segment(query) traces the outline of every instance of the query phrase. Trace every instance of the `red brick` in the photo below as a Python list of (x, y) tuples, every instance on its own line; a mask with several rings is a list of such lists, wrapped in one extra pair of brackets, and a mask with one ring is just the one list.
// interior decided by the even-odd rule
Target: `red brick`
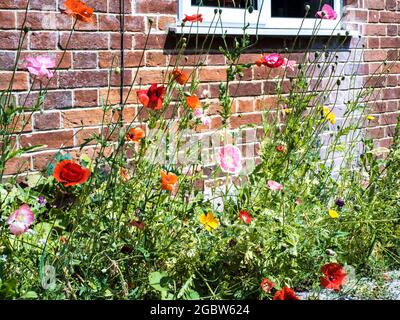
[(46, 112), (44, 113), (38, 113), (34, 115), (34, 128), (38, 130), (42, 130), (59, 129), (60, 127), (60, 121), (61, 117), (59, 112)]
[(40, 50), (52, 50), (56, 49), (57, 39), (57, 34), (53, 32), (45, 32), (39, 31), (41, 32), (32, 32), (30, 36), (30, 47), (31, 49)]
[(0, 11), (0, 29), (15, 29), (16, 27), (16, 15), (14, 11)]
[[(152, 67), (161, 66), (166, 66), (166, 55), (161, 51), (147, 51), (146, 54), (146, 66)], [(141, 56), (141, 51), (140, 54)]]
[[(120, 5), (120, 0), (109, 0), (109, 12), (114, 13), (120, 13), (121, 8)], [(131, 3), (131, 1), (129, 0), (124, 0), (124, 12), (129, 14), (130, 13), (132, 12)]]
[(364, 53), (364, 61), (368, 62), (369, 61), (382, 61), (386, 59), (387, 55), (386, 51), (382, 50), (365, 50)]
[[(20, 32), (18, 31), (0, 31), (0, 40), (1, 38), (0, 45), (0, 49), (10, 50), (14, 50), (18, 49), (19, 42), (20, 36)], [(26, 48), (27, 46), (27, 38), (25, 38), (22, 48)]]
[(229, 118), (230, 127), (234, 129), (242, 126), (255, 124), (258, 125), (262, 124), (262, 117), (260, 113), (255, 113), (253, 114), (242, 114), (231, 116), (230, 120)]
[(56, 9), (56, 2), (53, 0), (30, 0), (30, 9), (48, 11), (55, 11)]
[(97, 106), (98, 104), (98, 91), (95, 89), (90, 89), (92, 90), (86, 89), (82, 89), (84, 90), (75, 90), (74, 93), (74, 106), (77, 107), (86, 107)]
[(136, 12), (139, 13), (158, 13), (175, 15), (177, 11), (177, 1), (175, 0), (150, 1), (147, 0), (137, 0), (136, 3)]
[[(28, 74), (23, 72), (16, 72), (13, 81), (12, 89), (17, 91), (26, 90), (28, 89)], [(1, 72), (0, 75), (0, 90), (4, 90), (9, 88), (10, 82), (12, 78), (12, 72)]]
[(13, 70), (14, 68), (16, 56), (16, 53), (14, 52), (0, 52), (0, 70)]
[[(75, 49), (81, 50), (86, 49), (90, 50), (103, 49), (108, 49), (108, 33), (73, 33), (70, 40), (68, 44), (68, 50)], [(59, 44), (62, 49), (65, 49), (69, 37), (69, 33), (61, 33)]]
[[(162, 49), (164, 48), (167, 36), (164, 34), (150, 34), (147, 44), (146, 48), (149, 49)], [(144, 49), (146, 43), (147, 35), (143, 34), (138, 34), (136, 35), (135, 36), (135, 44), (134, 48), (137, 49)]]
[[(104, 113), (102, 109), (91, 109), (89, 110), (71, 110), (63, 112), (63, 120), (64, 128), (68, 128), (90, 126), (101, 125), (102, 123)], [(105, 123), (108, 123), (110, 119), (110, 115), (109, 113), (104, 116)]]
[(31, 166), (31, 159), (32, 158), (24, 156), (26, 157), (14, 158), (6, 162), (4, 174), (9, 175), (20, 173), (30, 170)]
[(119, 18), (115, 15), (103, 15), (99, 17), (100, 26), (100, 30), (105, 31), (119, 31), (120, 29), (120, 23)]
[(25, 9), (27, 6), (28, 0), (2, 0), (0, 6), (0, 8), (9, 9)]
[(366, 0), (365, 8), (372, 9), (376, 9), (381, 10), (385, 8), (385, 2), (381, 0)]
[(386, 26), (384, 25), (377, 25), (371, 24), (367, 24), (363, 26), (363, 34), (369, 36), (385, 36), (386, 34)]
[[(118, 34), (111, 34), (110, 37), (110, 49), (120, 49), (121, 47), (121, 34), (117, 33)], [(132, 47), (132, 35), (128, 34), (124, 34), (124, 48), (127, 49), (131, 49)]]
[[(62, 90), (64, 91), (48, 91), (44, 100), (44, 110), (71, 108), (72, 106), (72, 95), (71, 91)], [(27, 94), (21, 94), (18, 99), (20, 105), (24, 104), (28, 107), (36, 103), (37, 99), (37, 93), (32, 93), (28, 96)]]
[(73, 65), (74, 69), (95, 69), (97, 66), (97, 53), (95, 52), (75, 52), (74, 55), (73, 61)]
[(33, 170), (45, 170), (50, 163), (53, 162), (56, 154), (55, 152), (45, 152), (34, 156), (33, 159)]
[[(121, 65), (120, 52), (118, 51), (99, 51), (99, 68), (109, 68), (113, 67), (114, 68)], [(125, 53), (125, 57), (124, 62), (125, 68), (137, 67), (139, 65), (142, 54), (142, 51), (129, 51)], [(140, 65), (144, 66), (144, 57)]]
[(125, 19), (125, 31), (134, 32), (143, 32), (145, 29), (144, 17), (140, 16), (126, 16)]
[(20, 143), (22, 147), (32, 146), (37, 145), (47, 145), (47, 148), (56, 148), (73, 147), (73, 134), (74, 136), (73, 130), (64, 130), (62, 131), (54, 131), (48, 132), (36, 133), (25, 135), (21, 135), (20, 139)]
[(75, 71), (59, 72), (59, 82), (60, 88), (74, 88), (91, 87), (108, 86), (108, 74), (106, 70), (100, 71)]
[(168, 30), (168, 27), (172, 25), (176, 25), (176, 18), (174, 17), (163, 16), (159, 16), (158, 19), (158, 29), (164, 31), (164, 30)]
[(381, 48), (396, 48), (400, 47), (400, 38), (398, 37), (382, 37), (380, 40), (380, 44)]
[(226, 68), (217, 67), (219, 68), (211, 67), (204, 67), (199, 70), (199, 80), (202, 82), (217, 82), (226, 80), (227, 75), (226, 74)]
[(398, 13), (394, 12), (381, 12), (379, 22), (386, 23), (399, 23), (400, 21), (400, 16)]
[(239, 96), (257, 96), (261, 94), (262, 92), (261, 87), (261, 83), (259, 82), (243, 82), (239, 84), (240, 83), (231, 84), (229, 87), (229, 91), (231, 95), (236, 97)]
[[(28, 12), (26, 18), (26, 22), (25, 26), (29, 27), (33, 30), (67, 30), (71, 29), (72, 25), (72, 17), (66, 15), (59, 12)], [(25, 12), (18, 12), (17, 17), (17, 21), (18, 27), (21, 27), (24, 21), (25, 17)]]
[(372, 10), (368, 12), (368, 22), (371, 23), (375, 23), (379, 22), (379, 11), (376, 11)]
[(76, 135), (76, 145), (79, 146), (87, 142), (88, 139), (90, 141), (89, 144), (96, 144), (96, 142), (93, 138), (94, 134), (99, 135), (100, 131), (100, 129), (98, 128), (83, 128), (78, 131)]

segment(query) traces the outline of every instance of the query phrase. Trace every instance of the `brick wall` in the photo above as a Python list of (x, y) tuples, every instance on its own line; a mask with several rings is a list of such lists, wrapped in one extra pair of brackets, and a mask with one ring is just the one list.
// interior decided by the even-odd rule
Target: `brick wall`
[[(94, 133), (100, 133), (102, 114), (100, 103), (106, 96), (108, 85), (112, 87), (109, 98), (112, 103), (118, 104), (120, 100), (120, 75), (113, 73), (109, 77), (109, 69), (114, 58), (114, 66), (118, 65), (121, 47), (120, 18), (120, 0), (85, 0), (87, 4), (95, 9), (97, 20), (93, 25), (78, 22), (65, 55), (62, 54), (73, 22), (72, 18), (59, 12), (63, 7), (63, 0), (31, 0), (27, 21), (31, 31), (24, 43), (21, 58), (31, 55), (45, 53), (54, 56), (60, 63), (60, 70), (51, 81), (43, 111), (35, 114), (16, 143), (23, 147), (32, 144), (47, 144), (46, 149), (12, 161), (8, 164), (6, 173), (11, 174), (21, 171), (41, 171), (59, 148), (78, 152), (80, 144)], [(161, 82), (165, 74), (175, 62), (173, 49), (176, 39), (175, 35), (167, 34), (168, 25), (176, 22), (178, 0), (125, 0), (125, 63), (124, 82), (127, 88), (135, 75), (149, 28), (153, 28), (136, 82), (145, 86), (153, 82)], [(347, 0), (345, 8), (348, 29), (357, 29), (362, 36), (361, 41), (365, 46), (360, 77), (366, 79), (385, 58), (397, 56), (400, 44), (400, 0)], [(229, 126), (233, 129), (250, 124), (261, 125), (261, 112), (276, 105), (273, 82), (266, 79), (265, 69), (253, 68), (245, 73), (240, 85), (233, 83), (230, 88), (236, 97)], [(395, 64), (385, 82), (375, 84), (382, 87), (379, 93), (378, 102), (373, 105), (375, 120), (369, 123), (368, 133), (376, 140), (377, 145), (388, 147), (391, 143), (399, 107), (400, 88), (399, 83), (400, 64)], [(0, 0), (0, 91), (7, 87), (15, 59), (18, 42), (19, 29), (23, 22), (27, 0)], [(212, 121), (209, 129), (219, 128), (222, 120), (218, 114), (218, 83), (225, 79), (225, 58), (217, 52), (218, 42), (205, 58), (205, 66), (196, 74), (201, 81), (199, 95), (207, 91)], [(257, 46), (243, 56), (242, 62), (254, 62), (262, 51), (268, 52), (287, 46), (291, 39), (262, 37)], [(14, 86), (19, 104), (34, 102), (35, 92), (27, 98), (27, 90), (32, 79), (20, 62)], [(124, 120), (128, 122), (139, 112), (136, 98), (133, 93), (124, 112)], [(199, 57), (189, 48), (179, 63), (188, 67)], [(253, 132), (254, 141), (245, 141), (256, 144), (257, 129), (246, 129)], [(352, 39), (349, 46), (355, 46), (359, 39)], [(150, 25), (149, 18), (155, 22)]]

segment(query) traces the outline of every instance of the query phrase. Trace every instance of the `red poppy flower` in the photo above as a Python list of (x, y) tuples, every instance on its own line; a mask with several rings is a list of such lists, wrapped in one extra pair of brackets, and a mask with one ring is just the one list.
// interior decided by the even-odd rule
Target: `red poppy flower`
[(337, 263), (330, 263), (325, 265), (321, 268), (321, 272), (325, 275), (325, 277), (321, 277), (321, 286), (328, 289), (333, 289), (337, 291), (339, 291), (346, 280), (346, 273), (342, 265), (341, 265)]
[(144, 138), (145, 137), (145, 133), (143, 129), (139, 127), (135, 127), (137, 128), (130, 128), (129, 132), (126, 135), (126, 140), (131, 141), (136, 143), (140, 143), (140, 140)]
[(198, 97), (193, 95), (191, 96), (186, 97), (186, 103), (188, 106), (189, 107), (194, 110), (198, 108), (201, 108), (201, 103)]
[(254, 63), (258, 66), (264, 65), (270, 68), (277, 68), (282, 66), (284, 62), (284, 60), (280, 54), (278, 54), (274, 53), (274, 54), (265, 55), (263, 56)]
[(270, 280), (266, 278), (263, 278), (260, 284), (260, 286), (264, 292), (269, 293), (270, 293), (270, 292), (275, 285), (275, 283), (274, 283)]
[(240, 219), (243, 221), (245, 222), (243, 223), (249, 224), (251, 223), (252, 217), (247, 211), (241, 210), (239, 214)]
[(300, 300), (292, 289), (287, 287), (283, 287), (281, 290), (277, 291), (274, 295), (273, 300)]
[(188, 80), (188, 76), (182, 71), (178, 69), (174, 70), (173, 69), (172, 73), (174, 80), (181, 85), (184, 85)]
[(95, 22), (95, 18), (93, 14), (93, 9), (87, 6), (82, 2), (79, 0), (66, 0), (64, 4), (67, 9), (64, 12), (75, 17), (79, 20), (86, 22), (94, 23)]
[(77, 163), (71, 160), (64, 160), (59, 162), (58, 162), (54, 170), (53, 175), (58, 182), (63, 183), (65, 187), (67, 187), (81, 184), (87, 181), (91, 174), (90, 170), (81, 166)]
[(184, 23), (188, 22), (188, 21), (193, 23), (196, 22), (203, 22), (203, 18), (202, 14), (196, 14), (190, 15), (190, 16), (185, 14), (185, 18), (181, 21)]
[(161, 189), (169, 191), (172, 191), (177, 184), (178, 183), (178, 179), (176, 175), (173, 173), (169, 172), (161, 171)]
[(153, 110), (158, 110), (162, 108), (163, 101), (165, 90), (164, 86), (162, 85), (157, 87), (157, 84), (153, 83), (148, 90), (139, 90), (137, 91), (137, 95), (139, 100), (143, 105), (144, 106)]

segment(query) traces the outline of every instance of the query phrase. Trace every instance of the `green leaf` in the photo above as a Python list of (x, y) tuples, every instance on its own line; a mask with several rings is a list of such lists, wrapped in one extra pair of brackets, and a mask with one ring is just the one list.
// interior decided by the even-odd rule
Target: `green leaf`
[(21, 299), (37, 299), (38, 297), (37, 293), (33, 291), (30, 291), (26, 292), (22, 297), (21, 295)]
[(169, 290), (161, 285), (166, 282), (168, 276), (167, 272), (153, 272), (149, 274), (149, 284), (155, 289), (161, 292), (166, 291), (168, 291)]

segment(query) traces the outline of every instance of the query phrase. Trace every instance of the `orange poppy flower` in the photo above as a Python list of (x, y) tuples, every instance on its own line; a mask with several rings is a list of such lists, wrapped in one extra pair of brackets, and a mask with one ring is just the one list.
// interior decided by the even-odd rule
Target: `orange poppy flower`
[(131, 141), (136, 143), (140, 143), (140, 140), (144, 138), (145, 137), (145, 133), (143, 129), (139, 127), (135, 127), (137, 128), (131, 128), (127, 134), (126, 135), (126, 139), (127, 141)]
[(172, 73), (174, 80), (181, 85), (184, 85), (188, 80), (189, 79), (187, 75), (182, 71), (178, 69), (174, 70), (173, 69)]
[(161, 189), (169, 191), (172, 191), (178, 182), (178, 180), (177, 176), (173, 173), (169, 172), (161, 171)]
[(186, 103), (188, 106), (189, 107), (194, 110), (194, 109), (201, 108), (201, 103), (198, 97), (193, 95), (192, 96), (186, 97)]
[(129, 175), (128, 170), (124, 168), (121, 168), (119, 173), (122, 180), (123, 181), (125, 182), (129, 181), (129, 177), (130, 179)]
[(66, 0), (64, 4), (66, 8), (65, 13), (75, 17), (79, 20), (86, 22), (94, 23), (95, 21), (95, 15), (94, 17), (93, 12), (94, 10), (90, 7), (89, 7), (79, 0)]

